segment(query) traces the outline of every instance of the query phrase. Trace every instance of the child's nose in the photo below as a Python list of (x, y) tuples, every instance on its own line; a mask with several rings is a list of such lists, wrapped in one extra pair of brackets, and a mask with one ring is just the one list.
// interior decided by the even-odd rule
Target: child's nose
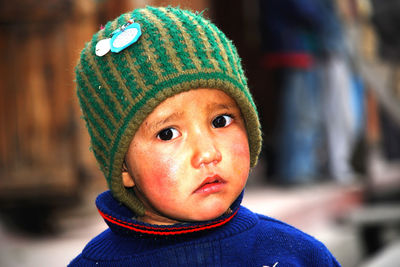
[(203, 138), (197, 138), (193, 141), (194, 151), (193, 156), (191, 160), (193, 167), (197, 168), (210, 164), (216, 164), (221, 161), (222, 157), (221, 153), (215, 145), (213, 140), (210, 138), (204, 138), (204, 135)]

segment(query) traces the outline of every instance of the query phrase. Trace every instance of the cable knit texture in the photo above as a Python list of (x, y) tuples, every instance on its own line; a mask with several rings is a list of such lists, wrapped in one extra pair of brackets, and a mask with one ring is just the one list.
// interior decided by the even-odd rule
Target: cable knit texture
[[(154, 109), (157, 105), (167, 98), (185, 91), (202, 88), (220, 89), (229, 95), (237, 102), (245, 121), (249, 142), (251, 167), (255, 165), (261, 148), (261, 134), (257, 111), (248, 87), (239, 56), (234, 45), (215, 25), (198, 13), (171, 7), (164, 8), (146, 7), (123, 15), (106, 24), (104, 28), (94, 35), (91, 41), (87, 43), (81, 54), (76, 70), (77, 94), (91, 139), (91, 147), (102, 171), (114, 196), (137, 214), (144, 215), (144, 208), (141, 202), (122, 185), (121, 172), (123, 160), (133, 136), (143, 121)], [(118, 53), (110, 52), (101, 57), (95, 55), (96, 43), (110, 37), (114, 31), (132, 19), (140, 25), (142, 34), (137, 41)]]
[[(257, 267), (268, 266), (282, 267), (293, 266), (321, 267), (341, 266), (321, 242), (293, 227), (274, 219), (254, 213), (240, 205), (241, 196), (232, 206), (234, 216), (224, 224), (208, 229), (204, 229), (204, 225), (209, 225), (228, 218), (230, 214), (209, 222), (200, 222), (169, 226), (161, 226), (144, 224), (136, 221), (129, 216), (133, 215), (129, 210), (119, 204), (108, 191), (99, 196), (96, 203), (100, 212), (114, 211), (113, 214), (107, 214), (117, 219), (114, 223), (106, 220), (109, 228), (89, 242), (80, 255), (71, 262), (69, 266), (160, 266), (164, 267), (175, 266), (253, 266)], [(153, 228), (163, 232), (167, 228), (171, 231), (178, 231), (183, 228), (188, 229), (200, 229), (199, 231), (172, 235), (146, 234), (122, 226), (132, 223)]]

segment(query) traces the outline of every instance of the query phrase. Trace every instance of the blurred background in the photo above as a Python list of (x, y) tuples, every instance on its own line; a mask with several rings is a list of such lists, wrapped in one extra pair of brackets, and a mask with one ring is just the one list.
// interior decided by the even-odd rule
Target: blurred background
[(106, 228), (94, 205), (96, 195), (106, 189), (105, 181), (90, 150), (89, 138), (75, 97), (74, 70), (80, 51), (100, 26), (124, 12), (147, 5), (163, 6), (172, 5), (199, 11), (222, 29), (238, 48), (261, 118), (264, 135), (264, 145), (258, 166), (252, 170), (243, 203), (252, 210), (285, 221), (320, 239), (344, 266), (400, 266), (400, 16), (400, 0), (194, 0), (190, 1), (124, 0), (22, 0), (8, 1), (0, 0), (0, 261), (0, 266), (64, 266), (78, 254), (89, 240)]

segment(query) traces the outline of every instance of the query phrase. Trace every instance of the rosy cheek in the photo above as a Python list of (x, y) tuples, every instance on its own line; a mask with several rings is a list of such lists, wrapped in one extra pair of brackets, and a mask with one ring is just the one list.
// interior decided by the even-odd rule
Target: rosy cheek
[(165, 192), (171, 188), (173, 188), (176, 183), (177, 171), (177, 164), (175, 161), (171, 160), (169, 156), (158, 155), (160, 156), (154, 161), (150, 169), (150, 175), (152, 182), (151, 188), (158, 189), (160, 193)]
[(232, 156), (232, 163), (233, 169), (236, 174), (241, 174), (242, 177), (243, 175), (243, 179), (247, 179), (248, 174), (250, 165), (250, 155), (248, 143), (247, 138), (247, 136), (240, 136), (240, 138), (236, 138), (235, 143), (234, 141), (231, 148)]
[(236, 144), (234, 145), (232, 150), (235, 155), (235, 156), (240, 157), (248, 157), (249, 155), (249, 149), (248, 144)]
[(232, 142), (232, 152), (234, 157), (243, 158), (248, 157), (250, 156), (249, 147), (247, 139), (247, 136), (241, 136), (243, 135), (236, 137), (234, 142)]
[(176, 190), (178, 187), (177, 174), (177, 169), (176, 162), (169, 159), (165, 159), (162, 155), (154, 161), (149, 170), (148, 174), (150, 179), (146, 182), (146, 187), (149, 188), (148, 195), (155, 206), (161, 210), (176, 206)]

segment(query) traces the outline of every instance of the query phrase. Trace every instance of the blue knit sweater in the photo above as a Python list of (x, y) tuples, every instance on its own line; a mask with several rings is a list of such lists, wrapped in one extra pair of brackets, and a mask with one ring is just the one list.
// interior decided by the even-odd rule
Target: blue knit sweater
[(161, 266), (165, 267), (172, 266), (268, 266), (272, 267), (295, 266), (340, 266), (324, 245), (312, 237), (286, 224), (274, 219), (254, 213), (240, 205), (241, 196), (231, 205), (232, 212), (212, 221), (196, 223), (179, 224), (171, 226), (159, 226), (142, 223), (132, 219), (133, 215), (129, 210), (114, 199), (108, 190), (97, 197), (96, 204), (100, 213), (107, 223), (109, 228), (89, 242), (81, 253), (71, 262), (69, 266)]

